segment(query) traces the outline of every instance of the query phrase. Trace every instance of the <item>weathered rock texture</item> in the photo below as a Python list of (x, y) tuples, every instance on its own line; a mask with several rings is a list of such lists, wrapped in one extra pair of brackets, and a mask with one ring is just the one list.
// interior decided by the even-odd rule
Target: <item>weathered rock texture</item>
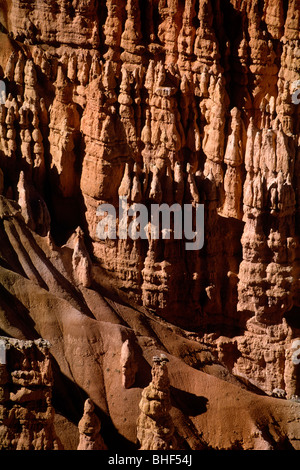
[[(201, 344), (213, 365), (205, 367), (208, 374), (222, 366), (230, 379), (270, 394), (276, 388), (285, 390), (287, 398), (300, 395), (299, 365), (291, 360), (294, 341), (300, 337), (299, 250), (300, 107), (291, 100), (295, 81), (299, 79), (299, 0), (198, 0), (154, 0), (32, 1), (2, 0), (0, 15), (0, 77), (6, 84), (6, 102), (0, 105), (0, 280), (0, 327), (4, 334), (22, 339), (46, 338), (52, 345), (58, 383), (55, 397), (69, 396), (74, 383), (79, 387), (64, 412), (74, 424), (79, 422), (78, 412), (88, 395), (109, 420), (102, 424), (134, 443), (136, 415), (125, 419), (115, 401), (121, 392), (129, 407), (139, 403), (139, 390), (145, 386), (145, 359), (154, 343), (180, 361), (188, 393), (208, 392), (205, 385), (194, 386), (192, 378), (203, 364), (198, 355)], [(120, 239), (101, 241), (96, 237), (97, 207), (102, 203), (114, 204), (118, 214), (119, 197), (127, 197), (127, 203), (205, 204), (205, 244), (200, 251), (185, 251), (185, 240), (142, 240)], [(256, 431), (238, 429), (235, 442), (229, 427), (219, 435), (210, 431), (208, 421), (192, 417), (195, 435), (185, 439), (193, 449), (199, 445), (200, 428), (206, 446), (252, 448), (261, 445)], [(296, 417), (287, 403), (280, 408), (282, 429), (266, 446), (274, 447), (299, 439), (284, 426)], [(187, 330), (197, 332), (199, 339), (185, 346)], [(129, 350), (119, 358), (125, 341), (136, 345), (134, 353)], [(112, 371), (111, 362), (121, 378), (121, 385)], [(268, 422), (272, 404), (262, 419)], [(103, 437), (108, 446), (115, 439)], [(201, 374), (200, 382), (212, 379)]]
[(0, 365), (0, 450), (56, 450), (63, 449), (54, 431), (54, 409), (51, 403), (53, 382), (48, 342), (42, 339), (31, 341), (18, 340), (1, 336), (0, 341), (1, 356)]
[(168, 450), (177, 449), (177, 443), (174, 434), (175, 427), (170, 414), (171, 405), (170, 394), (170, 384), (166, 362), (156, 357), (151, 370), (152, 376), (152, 380), (149, 386), (144, 389), (142, 393), (142, 398), (139, 407), (141, 411), (137, 424), (137, 438), (140, 445), (140, 450)]
[(80, 434), (79, 443), (77, 450), (108, 450), (100, 434), (101, 424), (99, 419), (94, 411), (94, 404), (90, 399), (86, 399), (84, 406), (84, 412), (83, 416), (78, 425), (79, 433)]
[(138, 363), (135, 357), (135, 348), (128, 339), (123, 343), (121, 350), (120, 365), (122, 373), (122, 383), (125, 388), (129, 388), (134, 385), (136, 377), (138, 370)]

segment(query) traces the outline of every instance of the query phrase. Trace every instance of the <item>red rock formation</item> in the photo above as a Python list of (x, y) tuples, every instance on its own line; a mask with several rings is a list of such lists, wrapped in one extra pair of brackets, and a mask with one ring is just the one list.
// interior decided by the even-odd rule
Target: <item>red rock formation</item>
[[(1, 309), (0, 326), (4, 333), (21, 339), (36, 337), (35, 328), (23, 318), (24, 309), (35, 322), (39, 335), (53, 341), (53, 353), (62, 373), (88, 391), (92, 401), (106, 413), (120, 433), (135, 442), (135, 418), (125, 424), (113, 404), (118, 389), (137, 406), (141, 367), (153, 340), (171, 324), (198, 333), (200, 340), (190, 345), (188, 354), (165, 338), (183, 370), (194, 349), (205, 344), (230, 374), (270, 395), (275, 388), (285, 390), (288, 398), (300, 395), (299, 366), (291, 362), (294, 341), (299, 337), (299, 208), (300, 198), (299, 107), (291, 99), (299, 76), (299, 1), (188, 0), (156, 0), (32, 1), (3, 0), (1, 16), (0, 75), (6, 86), (6, 102), (0, 105), (0, 231)], [(184, 240), (150, 240), (117, 239), (102, 241), (97, 238), (97, 208), (102, 202), (115, 205), (119, 231), (119, 197), (127, 197), (127, 204), (205, 204), (205, 243), (201, 251), (185, 251)], [(274, 442), (266, 444), (254, 425), (249, 426), (249, 440), (241, 428), (237, 445), (246, 448), (275, 446), (289, 436), (284, 415), (291, 413), (287, 403), (279, 420), (285, 430)], [(206, 429), (203, 434), (207, 447), (230, 448), (229, 428), (223, 441)], [(141, 323), (143, 334), (133, 352), (122, 345), (134, 343)], [(195, 359), (184, 378), (189, 382), (200, 362)], [(109, 358), (121, 377), (105, 373)], [(146, 324), (150, 315), (157, 314), (158, 330)], [(88, 376), (96, 373), (101, 377), (99, 391)], [(188, 438), (193, 449), (202, 442), (198, 435)], [(37, 314), (35, 296), (42, 299), (42, 315)], [(205, 421), (197, 418), (194, 423), (198, 432)], [(98, 366), (86, 359), (91, 355), (99, 360)], [(108, 401), (106, 388), (114, 390)], [(131, 305), (130, 314), (121, 304)], [(177, 415), (182, 430), (186, 424)]]
[(103, 441), (102, 437), (99, 433), (101, 428), (101, 424), (99, 419), (94, 412), (94, 404), (90, 399), (86, 399), (84, 406), (84, 412), (83, 416), (78, 425), (79, 432), (80, 438), (77, 450), (107, 450), (107, 448)]
[(42, 339), (31, 341), (25, 341), (4, 337), (0, 337), (1, 358), (0, 363), (0, 384), (1, 398), (0, 411), (1, 415), (0, 422), (0, 450), (54, 450), (63, 449), (55, 434), (54, 427), (54, 409), (51, 402), (53, 379), (51, 369), (51, 362), (49, 354), (49, 343)]
[(137, 436), (140, 446), (140, 450), (171, 450), (177, 448), (177, 443), (174, 434), (174, 425), (171, 417), (169, 413), (171, 407), (168, 372), (166, 362), (155, 356), (151, 372), (152, 374), (152, 380), (148, 387), (143, 390), (141, 401), (139, 405), (141, 412), (137, 424)]

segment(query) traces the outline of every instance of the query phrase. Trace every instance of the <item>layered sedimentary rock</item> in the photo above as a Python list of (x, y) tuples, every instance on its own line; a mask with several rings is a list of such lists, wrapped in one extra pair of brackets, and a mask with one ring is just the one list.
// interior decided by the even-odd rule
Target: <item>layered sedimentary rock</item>
[(152, 380), (148, 387), (143, 390), (142, 397), (139, 407), (141, 411), (137, 424), (137, 436), (140, 446), (140, 450), (168, 450), (177, 449), (177, 443), (174, 434), (174, 425), (171, 417), (169, 413), (171, 408), (170, 391), (170, 382), (168, 376), (167, 362), (157, 356), (155, 357), (151, 372), (152, 376)]
[[(28, 228), (21, 214), (20, 205), (1, 197), (1, 265), (0, 327), (6, 334), (27, 342), (26, 338), (47, 338), (51, 345), (51, 360), (53, 372), (53, 402), (55, 427), (65, 449), (77, 449), (81, 438), (76, 425), (81, 419), (87, 395), (95, 406), (94, 412), (101, 421), (101, 435), (109, 450), (138, 448), (137, 433), (137, 421), (141, 411), (139, 407), (143, 391), (151, 380), (152, 356), (167, 355), (171, 405), (168, 409), (176, 430), (177, 447), (181, 449), (261, 449), (299, 448), (299, 406), (296, 397), (287, 400), (258, 395), (246, 389), (249, 387), (228, 371), (235, 363), (236, 351), (234, 340), (215, 334), (198, 334), (184, 330), (147, 312), (132, 308), (100, 293), (97, 288), (90, 289), (76, 283), (73, 277), (72, 257), (76, 232), (62, 248), (57, 246), (50, 235), (42, 237)], [(297, 357), (297, 343), (293, 342), (288, 357), (292, 362), (286, 371), (291, 387), (297, 384), (297, 366), (291, 359)], [(124, 377), (131, 379), (129, 388), (124, 385)], [(10, 409), (7, 402), (3, 407), (6, 414)], [(134, 384), (132, 373), (135, 369)], [(261, 341), (257, 348), (261, 349)]]
[(42, 338), (31, 342), (0, 336), (0, 351), (1, 356), (0, 365), (1, 403), (0, 408), (1, 412), (0, 429), (0, 450), (55, 450), (62, 449), (60, 442), (57, 438), (54, 429), (54, 409), (51, 402), (53, 381), (49, 351), (50, 344)]
[[(195, 330), (229, 372), (269, 394), (276, 388), (285, 390), (288, 398), (300, 396), (299, 365), (292, 360), (295, 342), (300, 338), (299, 309), (299, 168), (299, 107), (293, 96), (299, 75), (299, 0), (276, 1), (162, 0), (139, 2), (135, 0), (23, 2), (6, 0), (1, 14), (0, 75), (6, 86), (6, 100), (0, 106), (1, 267), (45, 290), (92, 320), (104, 319), (115, 324), (123, 323), (99, 296), (99, 291), (189, 330)], [(150, 209), (152, 204), (205, 204), (204, 248), (187, 252), (184, 240), (175, 239), (172, 225), (170, 239), (136, 239), (118, 237), (101, 241), (97, 236), (97, 207), (106, 202), (116, 208), (118, 235), (122, 226), (118, 209), (125, 199), (123, 210), (141, 202)], [(115, 352), (121, 355), (115, 368), (121, 371), (123, 392), (133, 393), (141, 360), (133, 338), (123, 334)], [(5, 297), (3, 310), (13, 316), (13, 337), (19, 325), (25, 338), (31, 332), (11, 306), (12, 299)], [(69, 369), (59, 353), (59, 364), (65, 372)], [(1, 327), (6, 334), (9, 328), (5, 316)]]

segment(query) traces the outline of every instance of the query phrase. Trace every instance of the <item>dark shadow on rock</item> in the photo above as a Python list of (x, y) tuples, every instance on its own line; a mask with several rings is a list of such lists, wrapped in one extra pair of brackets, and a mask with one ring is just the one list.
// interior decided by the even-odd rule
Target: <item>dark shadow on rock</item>
[[(56, 411), (77, 426), (83, 415), (84, 409), (84, 402), (89, 397), (85, 391), (61, 372), (58, 364), (52, 356), (51, 358), (52, 368), (53, 372), (54, 382), (52, 399), (52, 403)], [(109, 450), (128, 451), (133, 451), (137, 450), (136, 444), (128, 440), (118, 432), (112, 422), (110, 417), (94, 403), (95, 407), (95, 413), (101, 421), (101, 435)]]
[(136, 377), (135, 383), (134, 383), (133, 387), (137, 387), (143, 389), (149, 385), (152, 380), (151, 370), (151, 366), (149, 364), (145, 359), (143, 356), (142, 350), (139, 345), (136, 345), (137, 350), (138, 348), (138, 353), (136, 354), (138, 365), (138, 371)]
[(286, 320), (288, 325), (292, 328), (300, 331), (300, 307), (295, 305), (295, 306), (292, 307), (284, 316)]
[[(86, 304), (81, 292), (77, 289), (74, 286), (51, 262), (47, 257), (45, 253), (36, 241), (33, 235), (26, 225), (20, 224), (20, 228), (23, 236), (30, 245), (37, 259), (43, 264), (59, 287), (65, 294), (61, 297), (70, 302), (73, 308), (74, 307), (87, 316), (94, 319), (94, 316)], [(40, 287), (45, 288), (48, 292), (47, 277), (45, 281), (39, 274), (34, 264), (26, 252), (20, 239), (20, 245), (24, 256), (27, 255), (29, 265), (39, 283)], [(16, 232), (16, 237), (20, 238)]]
[(171, 386), (170, 388), (171, 400), (172, 406), (182, 411), (185, 416), (191, 416), (193, 417), (201, 415), (207, 411), (207, 407), (208, 399), (203, 396), (198, 396), (194, 394), (181, 390)]
[(14, 249), (13, 249), (8, 237), (6, 231), (4, 227), (3, 220), (0, 220), (0, 241), (1, 239), (0, 248), (0, 266), (13, 271), (25, 277), (27, 276), (24, 270)]
[(40, 336), (35, 329), (35, 324), (30, 316), (29, 311), (22, 303), (5, 288), (0, 281), (0, 325), (5, 336), (9, 336), (11, 337), (16, 335), (16, 330), (20, 334), (19, 338), (26, 338), (31, 340), (38, 339)]

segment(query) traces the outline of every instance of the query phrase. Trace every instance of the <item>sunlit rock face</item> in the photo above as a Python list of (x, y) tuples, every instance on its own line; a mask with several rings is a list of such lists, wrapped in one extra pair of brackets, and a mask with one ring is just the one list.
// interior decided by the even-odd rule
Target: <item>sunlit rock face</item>
[[(104, 310), (106, 319), (117, 325), (127, 322), (100, 297), (99, 291), (144, 312), (157, 315), (173, 325), (198, 332), (230, 372), (270, 394), (276, 388), (285, 389), (288, 397), (300, 395), (299, 366), (292, 361), (294, 341), (300, 337), (299, 252), (300, 153), (299, 148), (300, 114), (298, 102), (300, 0), (269, 0), (248, 2), (243, 0), (154, 0), (32, 1), (4, 0), (0, 14), (0, 76), (6, 88), (6, 96), (0, 105), (0, 249), (1, 269), (11, 271), (56, 296), (70, 308), (98, 321)], [(199, 250), (186, 250), (186, 239), (146, 239), (98, 239), (96, 230), (100, 219), (96, 209), (101, 204), (112, 204), (116, 211), (118, 231), (120, 198), (126, 198), (128, 206), (143, 204), (150, 210), (152, 204), (204, 204), (204, 246)], [(0, 328), (11, 336), (30, 337), (30, 326), (15, 320), (8, 326), (6, 318)], [(137, 367), (125, 366), (133, 354), (124, 352), (123, 388), (129, 392), (136, 379)], [(12, 297), (26, 303), (31, 316), (31, 303), (15, 289), (4, 272), (3, 283)], [(128, 338), (122, 336), (115, 348), (119, 352)], [(96, 395), (91, 399), (101, 408), (101, 399)], [(4, 311), (11, 307), (9, 299), (5, 297)], [(47, 320), (42, 316), (34, 318), (37, 323)], [(56, 360), (63, 357), (58, 347)], [(52, 309), (50, 300), (43, 310)], [(84, 382), (81, 371), (76, 380)]]
[(54, 409), (51, 403), (53, 380), (49, 350), (50, 344), (41, 338), (35, 341), (21, 340), (0, 336), (0, 395), (0, 446), (1, 450), (61, 450), (62, 446), (54, 431)]

